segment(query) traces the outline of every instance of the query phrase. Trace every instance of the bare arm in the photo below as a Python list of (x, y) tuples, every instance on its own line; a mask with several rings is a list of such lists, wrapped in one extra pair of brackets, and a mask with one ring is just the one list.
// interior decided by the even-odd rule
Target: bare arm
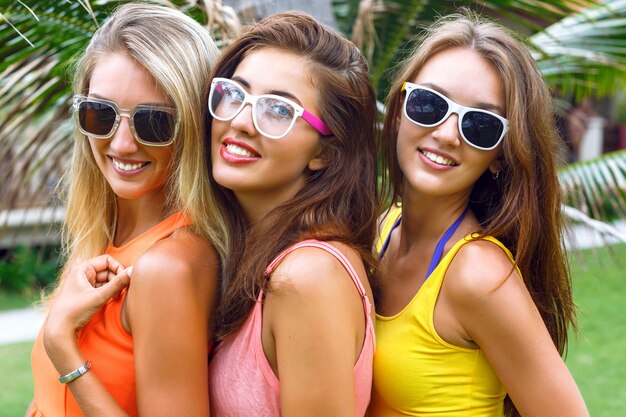
[(365, 319), (360, 297), (351, 279), (339, 262), (330, 255), (317, 249), (298, 249), (287, 257), (271, 277), (272, 289), (267, 295), (264, 306), (264, 349), (271, 365), (278, 373), (280, 381), (281, 410), (284, 417), (301, 416), (355, 416), (355, 395), (354, 366), (360, 352), (364, 337)]
[(515, 271), (511, 274), (511, 263), (501, 250), (489, 242), (474, 242), (461, 249), (449, 270), (446, 279), (451, 278), (448, 287), (452, 307), (469, 339), (481, 348), (523, 417), (572, 417), (589, 415), (581, 395), (574, 380), (556, 349), (539, 313), (519, 274)]
[(209, 414), (208, 385), (208, 346), (212, 337), (212, 324), (210, 319), (217, 288), (218, 261), (214, 249), (202, 239), (192, 234), (179, 232), (175, 237), (159, 243), (158, 247), (141, 257), (133, 268), (133, 283), (128, 292), (126, 315), (133, 336), (138, 410), (141, 416), (205, 416)]

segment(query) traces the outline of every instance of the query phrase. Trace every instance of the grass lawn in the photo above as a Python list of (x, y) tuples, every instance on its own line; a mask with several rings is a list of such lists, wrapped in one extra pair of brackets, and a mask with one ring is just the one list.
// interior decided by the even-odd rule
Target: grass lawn
[(32, 342), (0, 346), (0, 384), (0, 417), (19, 417), (23, 416), (29, 404), (33, 397), (33, 386), (30, 363), (30, 354), (32, 346)]
[[(575, 298), (579, 308), (579, 318), (580, 336), (572, 335), (567, 359), (567, 363), (577, 382), (593, 417), (626, 417), (626, 321), (624, 317), (626, 302), (626, 245), (618, 245), (613, 247), (582, 251), (571, 256), (571, 261)], [(32, 380), (30, 368), (30, 353), (32, 342), (0, 346), (0, 390), (0, 417), (21, 417), (33, 396)], [(0, 309), (22, 307), (28, 305), (32, 300), (15, 300), (0, 294)]]
[(579, 317), (580, 336), (572, 335), (567, 362), (582, 392), (592, 417), (621, 417), (626, 416), (626, 279), (626, 245), (618, 245), (610, 248), (587, 250), (581, 253), (581, 258), (572, 257), (571, 263), (574, 282), (574, 296), (579, 309)]

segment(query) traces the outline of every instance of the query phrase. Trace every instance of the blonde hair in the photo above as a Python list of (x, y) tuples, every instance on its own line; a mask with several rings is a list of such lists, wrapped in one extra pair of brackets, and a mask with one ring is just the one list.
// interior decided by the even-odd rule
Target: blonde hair
[[(190, 17), (171, 7), (151, 4), (129, 3), (119, 7), (96, 32), (83, 54), (76, 63), (74, 75), (74, 93), (88, 94), (90, 79), (95, 67), (101, 60), (113, 53), (123, 53), (140, 65), (152, 76), (157, 86), (176, 108), (180, 123), (173, 147), (172, 173), (166, 182), (166, 212), (183, 211), (189, 218), (195, 231), (211, 241), (222, 257), (225, 252), (225, 225), (209, 185), (207, 163), (209, 152), (205, 138), (205, 130), (207, 107), (205, 98), (211, 69), (217, 59), (219, 52), (208, 31)], [(116, 218), (116, 197), (96, 164), (87, 138), (76, 129), (72, 161), (65, 178), (66, 216), (63, 240), (67, 266), (102, 254), (113, 240)]]

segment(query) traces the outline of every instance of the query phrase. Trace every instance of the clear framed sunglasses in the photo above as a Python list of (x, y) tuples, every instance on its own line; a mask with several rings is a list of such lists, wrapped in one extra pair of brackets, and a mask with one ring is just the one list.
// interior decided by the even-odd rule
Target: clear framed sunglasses
[(276, 95), (251, 95), (243, 87), (233, 80), (216, 77), (212, 81), (208, 102), (209, 111), (214, 118), (221, 121), (229, 121), (236, 117), (247, 104), (252, 105), (252, 118), (256, 130), (264, 136), (273, 139), (280, 139), (286, 136), (292, 129), (299, 116), (325, 137), (333, 134), (325, 123), (296, 103), (286, 98)]
[(458, 128), (464, 141), (473, 147), (482, 150), (491, 150), (497, 147), (504, 137), (508, 130), (508, 120), (495, 113), (486, 110), (464, 106), (456, 103), (442, 94), (427, 87), (405, 81), (401, 90), (406, 92), (404, 104), (404, 114), (411, 122), (424, 127), (434, 127), (444, 122), (453, 113), (458, 114)]
[(178, 129), (179, 121), (174, 108), (152, 105), (139, 105), (132, 109), (122, 109), (113, 101), (79, 95), (75, 95), (73, 101), (73, 110), (79, 130), (84, 134), (96, 139), (110, 139), (118, 129), (122, 117), (127, 117), (132, 135), (138, 142), (148, 146), (167, 146), (174, 141)]

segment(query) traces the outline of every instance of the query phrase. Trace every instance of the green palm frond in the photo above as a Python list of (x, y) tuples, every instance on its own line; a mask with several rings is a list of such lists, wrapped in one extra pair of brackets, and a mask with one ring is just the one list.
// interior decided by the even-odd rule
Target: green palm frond
[(592, 95), (600, 97), (613, 93), (616, 83), (623, 82), (626, 78), (626, 0), (608, 0), (602, 4), (593, 6), (565, 18), (530, 37), (529, 42), (536, 49), (535, 57), (548, 83), (563, 94), (573, 95), (579, 98)]
[[(362, 0), (360, 4), (359, 12), (351, 26), (344, 23), (343, 27), (359, 29), (374, 27), (373, 33), (368, 36), (352, 32), (352, 38), (358, 40), (357, 45), (365, 52), (373, 50), (369, 57), (372, 80), (379, 93), (379, 97), (383, 97), (389, 83), (389, 69), (405, 58), (412, 48), (412, 40), (422, 32), (423, 28), (439, 16), (457, 11), (462, 7), (475, 10), (496, 19), (503, 20), (510, 26), (531, 34), (576, 12), (580, 7), (593, 4), (593, 1), (580, 0), (574, 2), (559, 0), (538, 1), (534, 0), (501, 0), (477, 3), (470, 1), (437, 1), (429, 2), (422, 0)], [(349, 1), (335, 3), (350, 3)]]
[[(4, 171), (10, 179), (0, 184), (0, 209), (42, 204), (50, 197), (53, 185), (63, 171), (71, 145), (70, 101), (71, 97), (71, 66), (76, 56), (88, 43), (99, 22), (103, 21), (116, 6), (129, 0), (100, 0), (92, 4), (87, 0), (0, 0), (0, 159)], [(237, 18), (231, 8), (222, 5), (220, 1), (198, 0), (174, 0), (174, 5), (209, 27), (219, 43), (227, 43), (228, 38), (236, 35), (238, 28)], [(165, 3), (165, 0), (154, 0), (155, 3)]]
[[(94, 16), (84, 3), (46, 0), (36, 2), (9, 2), (5, 0), (0, 3), (0, 89), (0, 158), (5, 165), (10, 181), (5, 182), (2, 192), (3, 206), (30, 205), (33, 200), (45, 200), (49, 194), (45, 192), (46, 188), (55, 178), (46, 178), (45, 174), (59, 171), (51, 168), (62, 164), (57, 158), (65, 158), (70, 144), (69, 113), (69, 95), (68, 70), (74, 55), (84, 47), (95, 28)], [(35, 172), (40, 180), (33, 182)]]
[(564, 167), (559, 171), (559, 178), (566, 195), (566, 204), (579, 210), (593, 219), (609, 222), (626, 218), (626, 150), (604, 154), (597, 158), (571, 164)]

